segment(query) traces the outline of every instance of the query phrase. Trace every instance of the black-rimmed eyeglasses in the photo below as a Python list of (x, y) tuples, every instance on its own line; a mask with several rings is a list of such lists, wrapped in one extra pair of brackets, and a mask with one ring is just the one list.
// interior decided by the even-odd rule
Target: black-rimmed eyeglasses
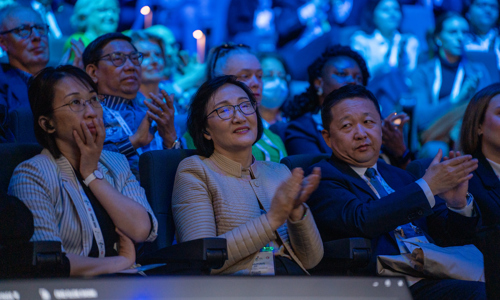
[(84, 110), (86, 105), (90, 105), (94, 108), (102, 108), (103, 101), (103, 97), (99, 95), (98, 96), (94, 96), (87, 100), (81, 99), (74, 99), (63, 105), (53, 109), (53, 111), (54, 111), (60, 108), (67, 106), (74, 112), (79, 112)]
[(212, 113), (216, 112), (220, 119), (225, 120), (227, 120), (233, 118), (235, 111), (237, 107), (241, 113), (245, 115), (249, 115), (254, 114), (256, 110), (255, 103), (251, 101), (245, 101), (237, 105), (226, 105), (213, 110), (213, 111), (209, 113), (206, 117), (207, 119)]
[(142, 63), (144, 55), (140, 52), (135, 52), (128, 54), (127, 54), (120, 52), (114, 52), (109, 54), (108, 54), (101, 57), (97, 60), (101, 60), (105, 59), (111, 61), (114, 66), (119, 67), (123, 66), (125, 64), (127, 57), (135, 66), (140, 66)]
[(40, 36), (44, 36), (47, 35), (49, 30), (49, 26), (44, 24), (43, 25), (37, 24), (39, 25), (23, 25), (6, 31), (0, 32), (1, 35), (10, 33), (14, 33), (20, 37), (21, 38), (25, 39), (31, 36), (34, 28)]

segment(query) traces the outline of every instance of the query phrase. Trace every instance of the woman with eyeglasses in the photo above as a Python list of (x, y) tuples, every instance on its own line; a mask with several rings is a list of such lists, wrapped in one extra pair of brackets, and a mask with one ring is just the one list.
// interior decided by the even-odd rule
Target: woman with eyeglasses
[(320, 177), (320, 170), (316, 169), (305, 179), (301, 169), (295, 169), (292, 173), (283, 165), (272, 162), (257, 161), (252, 154), (252, 146), (261, 138), (263, 130), (262, 122), (253, 91), (233, 76), (220, 76), (205, 82), (199, 89), (193, 98), (188, 117), (188, 129), (200, 154), (186, 158), (178, 166), (172, 198), (172, 208), (179, 242), (208, 237), (219, 237), (227, 239), (228, 259), (222, 268), (212, 272), (220, 274), (243, 274), (260, 275), (305, 274), (321, 260), (323, 253), (322, 242), (310, 210), (304, 202), (317, 187)]
[[(214, 48), (210, 51), (209, 58), (207, 62), (207, 76), (208, 80), (212, 79), (217, 76), (228, 75), (234, 75), (240, 81), (247, 85), (250, 88), (259, 108), (262, 100), (263, 86), (262, 78), (263, 76), (263, 71), (259, 60), (249, 46), (241, 44), (237, 44), (227, 43)], [(281, 138), (269, 129), (271, 119), (266, 120), (262, 119), (264, 128), (262, 138), (253, 146), (253, 154), (257, 160), (278, 162), (287, 155), (285, 147)], [(187, 143), (188, 148), (194, 148), (195, 144), (187, 132), (184, 137)]]
[(23, 201), (33, 214), (35, 230), (31, 241), (60, 241), (69, 261), (71, 276), (84, 276), (118, 272), (132, 266), (135, 261), (135, 252), (134, 243), (155, 240), (157, 233), (157, 221), (148, 203), (143, 190), (132, 173), (124, 155), (103, 150), (105, 131), (103, 123), (103, 110), (97, 92), (97, 87), (89, 75), (80, 69), (72, 66), (61, 66), (56, 68), (45, 68), (31, 82), (28, 92), (30, 103), (34, 118), (34, 129), (37, 140), (44, 148), (42, 153), (20, 164), (15, 170), (9, 186), (9, 193)]

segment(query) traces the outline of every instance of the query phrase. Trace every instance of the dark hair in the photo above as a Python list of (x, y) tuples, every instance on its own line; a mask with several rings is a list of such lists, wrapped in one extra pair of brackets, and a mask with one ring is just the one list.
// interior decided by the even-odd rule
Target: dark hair
[(123, 34), (118, 32), (108, 33), (100, 36), (90, 43), (85, 49), (82, 55), (83, 62), (85, 68), (90, 64), (96, 64), (99, 60), (102, 55), (102, 49), (109, 43), (114, 40), (124, 40), (130, 43), (132, 47), (136, 50), (136, 47), (132, 43), (131, 38)]
[(367, 89), (363, 86), (359, 85), (346, 85), (327, 95), (324, 101), (323, 106), (321, 111), (321, 115), (324, 129), (329, 130), (333, 117), (330, 109), (339, 103), (343, 100), (347, 99), (356, 98), (356, 97), (366, 99), (372, 101), (375, 106), (377, 111), (382, 119), (380, 108), (378, 101), (372, 92)]
[[(225, 65), (226, 61), (230, 56), (229, 54), (243, 53), (247, 53), (255, 55), (255, 53), (251, 50), (250, 46), (243, 44), (236, 44), (229, 42), (231, 43), (225, 43), (211, 49), (208, 57), (207, 64), (207, 80), (210, 80), (215, 77), (225, 75), (227, 74), (222, 74), (221, 69), (223, 65)], [(229, 75), (234, 75), (233, 73)]]
[(38, 121), (41, 116), (49, 118), (53, 118), (53, 106), (55, 94), (55, 88), (60, 80), (67, 77), (71, 77), (90, 87), (97, 92), (97, 86), (90, 76), (84, 71), (79, 68), (69, 65), (62, 65), (57, 67), (47, 67), (40, 71), (35, 77), (31, 78), (28, 87), (28, 96), (33, 116), (33, 120), (35, 136), (37, 140), (43, 147), (48, 149), (55, 158), (59, 158), (61, 153), (56, 144), (54, 134), (48, 133), (39, 125)]
[(432, 35), (435, 43), (435, 40), (440, 33), (441, 33), (443, 29), (443, 25), (446, 20), (450, 19), (455, 17), (464, 19), (464, 17), (458, 13), (453, 11), (449, 11), (440, 15), (436, 18), (435, 27)]
[[(371, 0), (366, 3), (364, 8), (362, 12), (361, 25), (361, 29), (368, 34), (372, 34), (376, 28), (375, 24), (374, 23), (374, 13), (376, 8), (382, 0)], [(402, 6), (400, 0), (393, 0), (396, 1), (399, 5), (401, 14), (403, 20), (403, 15)]]
[(308, 112), (316, 112), (320, 109), (319, 102), (318, 92), (314, 84), (314, 81), (322, 76), (324, 68), (328, 61), (333, 58), (343, 56), (353, 59), (359, 65), (363, 78), (363, 85), (366, 86), (370, 75), (365, 61), (361, 55), (347, 46), (335, 45), (326, 49), (319, 58), (318, 58), (307, 68), (309, 85), (305, 93), (298, 95), (291, 100), (286, 102), (283, 106), (283, 111), (286, 117), (293, 120)]
[(482, 89), (476, 93), (470, 101), (466, 109), (463, 119), (460, 134), (460, 144), (462, 151), (466, 154), (473, 154), (481, 150), (481, 144), (482, 140), (478, 133), (479, 127), (484, 121), (486, 112), (490, 102), (496, 95), (500, 94), (500, 83), (494, 83)]
[[(219, 76), (205, 82), (197, 91), (192, 100), (188, 114), (187, 127), (189, 132), (200, 155), (207, 157), (211, 156), (214, 151), (214, 145), (212, 140), (207, 140), (204, 136), (207, 124), (207, 106), (209, 102), (214, 96), (217, 91), (225, 84), (232, 84), (237, 86), (244, 90), (253, 105), (258, 105), (253, 94), (249, 88), (243, 83), (237, 80), (236, 76), (230, 75), (226, 75), (224, 76)], [(263, 128), (262, 119), (259, 110), (256, 109), (258, 127), (257, 138), (254, 143), (255, 144), (261, 137), (263, 133)]]

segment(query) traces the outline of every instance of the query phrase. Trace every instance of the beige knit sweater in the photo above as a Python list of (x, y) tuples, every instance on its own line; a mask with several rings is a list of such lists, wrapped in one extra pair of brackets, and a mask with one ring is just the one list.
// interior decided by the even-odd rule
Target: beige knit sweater
[(261, 214), (259, 203), (268, 211), (275, 192), (279, 185), (290, 177), (290, 172), (286, 166), (274, 162), (255, 161), (249, 169), (243, 169), (240, 164), (216, 152), (208, 158), (200, 156), (192, 156), (183, 160), (178, 167), (174, 187), (172, 201), (173, 214), (178, 235), (178, 241), (182, 242), (195, 239), (215, 236), (227, 239), (228, 259), (223, 267), (212, 273), (233, 274), (249, 274), (253, 261), (259, 250), (271, 241), (284, 241), (280, 254), (288, 255), (304, 269), (309, 269), (317, 265), (323, 256), (323, 245), (311, 212), (307, 207), (305, 218), (296, 222), (288, 221), (276, 231), (271, 230), (266, 214)]

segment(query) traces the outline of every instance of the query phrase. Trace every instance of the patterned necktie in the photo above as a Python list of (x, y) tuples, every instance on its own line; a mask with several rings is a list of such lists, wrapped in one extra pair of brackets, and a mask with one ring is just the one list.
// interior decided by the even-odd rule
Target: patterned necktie
[(377, 175), (377, 171), (373, 168), (368, 168), (365, 173), (365, 176), (368, 177), (371, 184), (376, 190), (381, 198), (387, 196), (388, 194), (384, 187), (382, 185), (376, 177)]

